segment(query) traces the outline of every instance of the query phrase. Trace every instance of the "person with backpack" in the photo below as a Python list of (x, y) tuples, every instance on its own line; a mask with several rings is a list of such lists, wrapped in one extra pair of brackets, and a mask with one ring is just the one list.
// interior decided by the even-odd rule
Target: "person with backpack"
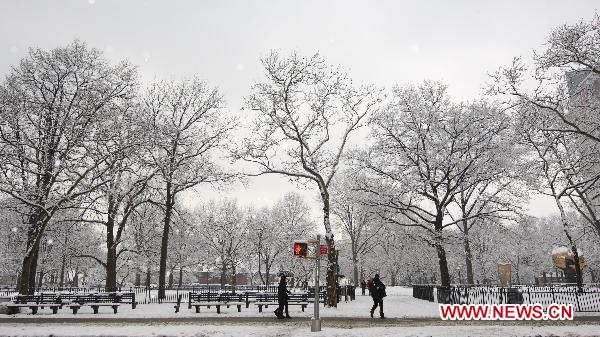
[(371, 290), (371, 294), (374, 303), (372, 308), (370, 311), (370, 315), (372, 319), (374, 314), (375, 309), (379, 306), (380, 314), (380, 318), (384, 320), (383, 303), (383, 298), (387, 296), (385, 290), (385, 285), (381, 282), (379, 273), (372, 279)]
[[(278, 286), (278, 302), (279, 306), (274, 312), (278, 319), (290, 318), (288, 311), (288, 301), (289, 297), (288, 296), (291, 292), (287, 289), (286, 276), (281, 276), (280, 282)], [(285, 318), (283, 314), (285, 308)]]

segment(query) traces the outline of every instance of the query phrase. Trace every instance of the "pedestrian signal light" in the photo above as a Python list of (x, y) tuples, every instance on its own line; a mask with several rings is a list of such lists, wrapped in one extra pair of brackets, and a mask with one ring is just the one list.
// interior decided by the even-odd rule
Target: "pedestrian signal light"
[(308, 247), (308, 243), (304, 242), (295, 242), (294, 245), (294, 255), (300, 257), (306, 257), (307, 255)]

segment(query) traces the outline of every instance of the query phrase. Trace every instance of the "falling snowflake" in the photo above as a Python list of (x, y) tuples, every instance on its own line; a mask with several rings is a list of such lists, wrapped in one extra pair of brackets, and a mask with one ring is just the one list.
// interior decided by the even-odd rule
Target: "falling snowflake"
[(414, 44), (410, 46), (410, 51), (414, 53), (415, 53), (419, 51), (419, 46), (416, 44)]
[(243, 71), (244, 69), (244, 65), (240, 63), (241, 64), (237, 64), (236, 67), (237, 71)]
[(89, 4), (91, 5), (95, 4), (95, 0), (88, 0)]
[(144, 52), (143, 51), (142, 57), (143, 55), (144, 62), (149, 62), (151, 58), (151, 56), (150, 52), (146, 52), (148, 51)]

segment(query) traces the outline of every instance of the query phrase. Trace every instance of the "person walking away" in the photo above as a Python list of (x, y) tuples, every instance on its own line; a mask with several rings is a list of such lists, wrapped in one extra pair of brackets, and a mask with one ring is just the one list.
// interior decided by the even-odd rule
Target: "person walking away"
[[(289, 297), (288, 294), (292, 293), (287, 289), (286, 276), (281, 276), (280, 282), (278, 286), (278, 301), (279, 307), (274, 311), (278, 319), (290, 318), (288, 311), (288, 301)], [(282, 315), (285, 309), (285, 317)]]
[(369, 277), (366, 283), (366, 287), (369, 293), (369, 296), (372, 296), (371, 290), (372, 284), (371, 278)]
[(384, 320), (383, 303), (383, 298), (386, 297), (385, 286), (381, 281), (379, 274), (376, 274), (372, 281), (371, 288), (371, 294), (374, 303), (370, 313), (372, 319), (374, 314), (375, 309), (379, 306), (380, 312), (380, 318)]
[(363, 297), (365, 295), (366, 283), (364, 279), (363, 279), (360, 284)]

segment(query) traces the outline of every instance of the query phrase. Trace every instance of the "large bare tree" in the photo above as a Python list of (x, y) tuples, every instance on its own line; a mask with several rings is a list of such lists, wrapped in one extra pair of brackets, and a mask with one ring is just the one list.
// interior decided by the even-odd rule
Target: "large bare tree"
[(355, 87), (345, 73), (331, 67), (317, 54), (310, 57), (303, 57), (294, 53), (288, 56), (282, 56), (276, 52), (272, 52), (262, 59), (266, 79), (252, 86), (252, 93), (246, 98), (246, 107), (256, 112), (253, 126), (236, 155), (237, 158), (256, 164), (258, 171), (257, 175), (268, 174), (280, 174), (288, 177), (293, 181), (305, 183), (309, 182), (318, 187), (323, 210), (323, 225), (326, 233), (325, 238), (329, 248), (327, 268), (327, 302), (329, 306), (336, 306), (336, 259), (334, 240), (330, 219), (330, 195), (329, 190), (332, 180), (339, 168), (351, 135), (361, 126), (368, 115), (377, 109), (382, 99), (381, 92), (371, 86)]
[(112, 165), (120, 149), (101, 155), (96, 152), (98, 144), (110, 142), (113, 136), (101, 129), (101, 121), (112, 118), (113, 112), (129, 102), (134, 96), (136, 87), (136, 69), (124, 61), (113, 66), (103, 58), (100, 51), (88, 48), (84, 43), (76, 41), (69, 45), (48, 51), (37, 48), (31, 49), (19, 65), (13, 68), (0, 89), (0, 191), (22, 203), (28, 228), (26, 251), (23, 258), (19, 292), (23, 294), (34, 291), (34, 282), (40, 245), (45, 230), (52, 217), (58, 210), (108, 183), (106, 172)]
[(153, 201), (164, 210), (164, 216), (160, 258), (159, 283), (159, 298), (164, 298), (166, 268), (171, 220), (178, 195), (202, 183), (219, 183), (228, 177), (215, 162), (216, 152), (224, 146), (230, 130), (235, 127), (235, 123), (224, 115), (224, 104), (222, 96), (216, 88), (212, 88), (206, 83), (196, 78), (189, 80), (156, 83), (150, 87), (144, 99), (148, 129), (153, 133), (150, 154), (159, 173), (161, 198)]
[(361, 188), (369, 194), (369, 202), (385, 221), (397, 225), (422, 228), (426, 234), (421, 237), (437, 250), (442, 286), (450, 286), (450, 277), (444, 242), (443, 230), (469, 219), (482, 216), (482, 213), (449, 219), (449, 207), (461, 191), (468, 190), (476, 181), (471, 178), (488, 164), (492, 152), (501, 150), (509, 127), (508, 118), (491, 105), (485, 102), (458, 104), (451, 102), (445, 85), (427, 81), (419, 87), (397, 87), (394, 92), (394, 98), (387, 108), (374, 116), (372, 123), (375, 142), (366, 153), (361, 153), (359, 158), (368, 175)]

